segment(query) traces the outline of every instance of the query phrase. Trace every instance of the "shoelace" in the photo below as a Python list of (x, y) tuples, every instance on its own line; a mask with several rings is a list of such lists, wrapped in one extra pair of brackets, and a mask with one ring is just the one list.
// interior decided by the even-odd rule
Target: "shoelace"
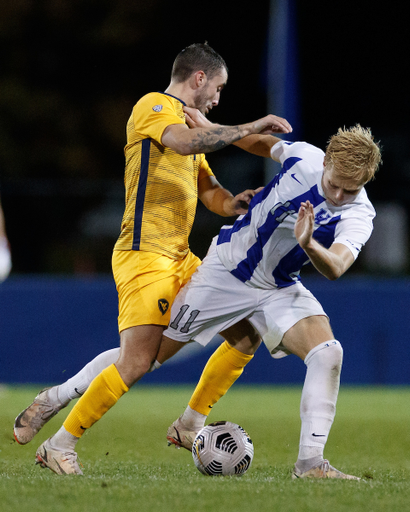
[(329, 471), (330, 467), (329, 461), (325, 459), (322, 464), (322, 468), (321, 468), (323, 476), (325, 477), (327, 472)]

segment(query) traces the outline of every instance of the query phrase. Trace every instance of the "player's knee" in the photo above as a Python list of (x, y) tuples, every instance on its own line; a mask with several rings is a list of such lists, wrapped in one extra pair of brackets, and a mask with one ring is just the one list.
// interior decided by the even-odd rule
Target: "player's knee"
[(332, 341), (325, 343), (322, 351), (320, 351), (323, 360), (322, 364), (326, 365), (334, 374), (340, 374), (343, 360), (343, 349), (340, 343), (336, 340), (332, 340)]
[(320, 366), (329, 368), (333, 373), (340, 373), (343, 360), (343, 349), (340, 343), (336, 340), (330, 340), (330, 341), (322, 343), (309, 352), (305, 360), (306, 365), (308, 366), (313, 363), (320, 365)]
[(135, 362), (134, 360), (133, 369), (133, 374), (136, 382), (138, 380), (147, 373), (149, 372), (152, 364), (152, 362), (151, 358), (144, 356), (146, 357), (139, 357)]
[(335, 378), (340, 378), (341, 371), (343, 359), (343, 349), (340, 343), (338, 343), (329, 347), (329, 352), (331, 353), (331, 357), (329, 363), (331, 372)]
[(222, 332), (220, 333), (232, 347), (245, 354), (252, 355), (256, 352), (262, 341), (259, 334), (251, 324), (245, 319), (244, 319)]
[(145, 374), (149, 372), (152, 362), (148, 357), (143, 356), (130, 360), (125, 361), (123, 360), (116, 363), (117, 368), (123, 380), (128, 387), (130, 387), (142, 378)]
[(341, 365), (343, 361), (343, 350), (342, 346), (339, 341), (333, 340), (335, 341), (330, 342), (329, 350), (331, 353), (335, 363), (339, 363)]

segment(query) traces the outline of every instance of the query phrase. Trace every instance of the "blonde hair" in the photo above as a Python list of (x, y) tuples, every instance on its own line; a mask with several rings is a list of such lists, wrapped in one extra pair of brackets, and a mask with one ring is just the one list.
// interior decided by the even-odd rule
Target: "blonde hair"
[(354, 126), (348, 129), (344, 128), (339, 128), (337, 133), (330, 138), (326, 149), (325, 160), (325, 166), (334, 169), (339, 176), (344, 179), (353, 179), (358, 180), (362, 185), (373, 179), (381, 161), (381, 150), (379, 144), (375, 142), (372, 134), (370, 128), (363, 128), (359, 123)]

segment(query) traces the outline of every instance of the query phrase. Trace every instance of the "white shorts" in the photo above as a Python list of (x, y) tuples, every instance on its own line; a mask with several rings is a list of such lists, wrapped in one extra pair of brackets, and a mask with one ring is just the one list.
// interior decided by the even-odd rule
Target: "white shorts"
[[(317, 299), (299, 282), (286, 288), (261, 289), (248, 286), (232, 275), (221, 263), (214, 245), (212, 245), (206, 257), (194, 273), (189, 281), (179, 292), (172, 306), (170, 323), (163, 335), (180, 342), (194, 340), (204, 346), (208, 344), (214, 336), (245, 318), (251, 323), (261, 336), (270, 353), (274, 356), (285, 333), (301, 319), (311, 316), (326, 314)], [(282, 352), (275, 357), (286, 355)]]

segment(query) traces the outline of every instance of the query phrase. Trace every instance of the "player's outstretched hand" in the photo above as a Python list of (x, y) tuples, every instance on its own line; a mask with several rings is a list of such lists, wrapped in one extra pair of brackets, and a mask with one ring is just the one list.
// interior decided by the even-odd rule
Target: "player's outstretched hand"
[(303, 249), (307, 247), (310, 242), (311, 241), (314, 229), (314, 211), (313, 206), (308, 199), (306, 202), (302, 202), (298, 212), (298, 216), (295, 225), (294, 230), (295, 236), (299, 244)]
[(240, 193), (231, 199), (231, 207), (233, 212), (232, 215), (242, 215), (247, 213), (249, 205), (252, 199), (258, 192), (262, 191), (264, 187), (260, 187), (255, 190), (251, 189), (248, 189)]
[[(245, 126), (251, 127), (251, 133), (266, 135), (277, 133), (278, 134), (282, 133), (283, 134), (290, 133), (293, 131), (292, 127), (286, 119), (270, 114)], [(183, 108), (187, 124), (191, 128), (205, 128), (217, 125), (209, 121), (198, 109), (185, 106)]]
[(284, 134), (291, 133), (293, 129), (289, 122), (286, 119), (270, 114), (254, 122), (253, 125), (254, 130), (253, 133), (257, 134), (266, 135), (270, 135), (276, 133), (280, 133)]

